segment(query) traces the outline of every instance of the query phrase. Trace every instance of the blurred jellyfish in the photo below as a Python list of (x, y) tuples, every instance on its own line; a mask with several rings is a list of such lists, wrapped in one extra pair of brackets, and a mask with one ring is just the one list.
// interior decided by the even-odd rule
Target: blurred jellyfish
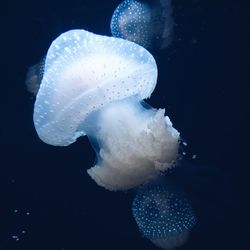
[(129, 40), (139, 44), (146, 48), (150, 48), (163, 49), (167, 47), (172, 40), (172, 36), (173, 24), (171, 0), (125, 0), (116, 8), (114, 12), (112, 17), (110, 26), (111, 28), (111, 32), (113, 36)]
[(169, 180), (166, 185), (152, 184), (148, 184), (141, 188), (139, 188), (133, 202), (132, 209), (133, 215), (138, 226), (143, 235), (144, 236), (157, 246), (164, 249), (173, 249), (182, 246), (188, 240), (190, 229), (196, 224), (196, 218), (190, 203), (186, 195), (172, 184)]
[(66, 146), (76, 141), (79, 136), (87, 135), (97, 153), (97, 162), (95, 166), (88, 170), (88, 174), (100, 185), (110, 190), (126, 190), (146, 182), (155, 177), (160, 171), (164, 171), (170, 168), (177, 157), (179, 142), (179, 132), (174, 129), (170, 120), (165, 114), (163, 109), (157, 110), (143, 103), (143, 99), (150, 97), (155, 87), (157, 79), (157, 67), (153, 56), (141, 46), (126, 40), (98, 35), (82, 30), (73, 30), (62, 34), (53, 42), (47, 53), (43, 77), (34, 107), (34, 122), (36, 130), (40, 139), (49, 144), (57, 146)]
[(36, 64), (31, 66), (28, 70), (26, 77), (26, 85), (27, 89), (31, 94), (36, 95), (39, 89), (43, 76), (45, 60), (45, 58), (43, 58), (40, 62)]

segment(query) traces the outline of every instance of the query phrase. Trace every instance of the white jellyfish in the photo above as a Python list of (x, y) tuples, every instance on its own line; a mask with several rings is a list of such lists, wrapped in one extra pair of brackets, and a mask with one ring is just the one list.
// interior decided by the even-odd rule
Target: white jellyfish
[(113, 13), (110, 26), (112, 35), (115, 37), (126, 39), (137, 43), (146, 48), (152, 48), (161, 49), (165, 48), (169, 45), (172, 40), (172, 32), (174, 24), (172, 16), (172, 11), (171, 0), (126, 0), (120, 3)]
[(186, 243), (189, 237), (190, 230), (192, 229), (196, 222), (196, 218), (190, 202), (186, 194), (174, 185), (169, 181), (164, 185), (152, 183), (138, 189), (138, 191), (133, 201), (132, 209), (133, 215), (141, 233), (154, 244), (159, 247), (165, 249), (173, 249), (181, 246)]
[(84, 30), (71, 30), (61, 35), (54, 41), (49, 49), (46, 57), (43, 78), (36, 99), (34, 110), (34, 124), (39, 137), (46, 143), (57, 146), (66, 146), (74, 142), (80, 136), (87, 135), (97, 153), (97, 164), (87, 171), (97, 184), (111, 190), (126, 190), (146, 182), (155, 177), (158, 173), (171, 167), (178, 153), (179, 135), (178, 131), (174, 129), (170, 120), (165, 114), (163, 109), (156, 110), (142, 101), (150, 96), (155, 87), (157, 79), (157, 66), (153, 57), (145, 48), (126, 40), (93, 34)]

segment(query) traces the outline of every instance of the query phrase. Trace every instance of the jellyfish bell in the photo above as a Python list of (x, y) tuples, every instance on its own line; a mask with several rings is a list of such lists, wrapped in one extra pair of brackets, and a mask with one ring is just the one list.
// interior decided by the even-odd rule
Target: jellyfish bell
[(142, 102), (151, 95), (155, 87), (157, 79), (157, 67), (153, 56), (142, 47), (134, 43), (121, 39), (97, 35), (83, 30), (71, 30), (59, 36), (52, 44), (48, 51), (46, 58), (43, 77), (35, 102), (33, 119), (38, 136), (46, 143), (57, 146), (66, 146), (76, 141), (79, 136), (88, 135), (97, 154), (97, 164), (88, 170), (88, 174), (100, 185), (110, 190), (125, 190), (141, 184), (155, 177), (159, 171), (164, 171), (169, 168), (177, 156), (179, 141), (179, 132), (174, 129), (170, 120), (164, 113), (164, 109), (145, 108)]
[(142, 2), (138, 1), (130, 0), (126, 0), (119, 5), (114, 12), (111, 21), (111, 32), (114, 37), (118, 37), (126, 39), (137, 43), (141, 45), (146, 48), (150, 46), (152, 31), (151, 33), (152, 28), (150, 22), (151, 16), (150, 11), (150, 7), (146, 4)]
[(172, 9), (171, 0), (126, 0), (120, 3), (113, 13), (110, 26), (112, 35), (115, 37), (117, 37), (129, 40), (141, 45), (142, 46), (149, 49), (164, 49), (171, 43), (172, 39), (172, 32), (174, 23), (172, 16)]
[(37, 93), (39, 89), (43, 76), (44, 68), (45, 58), (42, 58), (39, 62), (33, 65), (29, 68), (27, 73), (25, 82), (27, 89), (28, 92), (35, 96), (36, 96)]
[(186, 243), (189, 238), (190, 231), (196, 223), (196, 218), (189, 199), (185, 193), (168, 179), (165, 184), (154, 181), (139, 188), (132, 205), (132, 212), (136, 222), (143, 236), (149, 239), (152, 243), (161, 248), (166, 249), (174, 249), (181, 246)]

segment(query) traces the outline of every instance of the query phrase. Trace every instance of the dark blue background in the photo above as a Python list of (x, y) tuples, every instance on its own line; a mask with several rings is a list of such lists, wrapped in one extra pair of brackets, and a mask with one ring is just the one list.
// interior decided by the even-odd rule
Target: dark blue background
[[(89, 0), (53, 1), (17, 1), (1, 2), (1, 86), (0, 109), (1, 113), (0, 148), (0, 250), (37, 250), (120, 249), (156, 249), (151, 243), (140, 236), (131, 213), (131, 205), (134, 192), (109, 192), (96, 185), (86, 173), (86, 169), (92, 166), (95, 156), (87, 138), (81, 138), (74, 144), (65, 148), (49, 146), (40, 141), (33, 126), (32, 116), (34, 99), (26, 90), (25, 78), (28, 68), (44, 56), (50, 44), (60, 33), (73, 28), (83, 28), (95, 33), (110, 35), (109, 25), (112, 13), (120, 1)], [(173, 0), (175, 26), (174, 31), (174, 40), (168, 49), (154, 53), (159, 69), (159, 77), (157, 86), (149, 102), (153, 107), (164, 108), (183, 138), (188, 142), (183, 168), (187, 166), (175, 179), (189, 193), (199, 220), (188, 243), (182, 249), (250, 249), (250, 212), (249, 137), (249, 59), (250, 29), (249, 20), (250, 6), (249, 1), (217, 0)], [(198, 155), (195, 161), (190, 160), (193, 154)], [(19, 242), (12, 238), (15, 234), (19, 237)]]

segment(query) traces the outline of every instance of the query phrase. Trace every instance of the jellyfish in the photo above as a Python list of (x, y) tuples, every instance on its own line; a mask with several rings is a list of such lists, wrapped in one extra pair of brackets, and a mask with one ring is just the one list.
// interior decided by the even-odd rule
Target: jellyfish
[(169, 181), (165, 184), (150, 183), (139, 188), (132, 205), (132, 210), (133, 216), (143, 236), (149, 239), (152, 243), (161, 248), (166, 249), (173, 249), (181, 246), (186, 243), (189, 237), (190, 231), (196, 223), (196, 218), (190, 202), (186, 194)]
[(164, 109), (154, 109), (143, 100), (149, 98), (155, 87), (157, 79), (157, 65), (152, 55), (144, 48), (132, 42), (117, 38), (98, 35), (84, 30), (71, 30), (62, 34), (53, 42), (48, 51), (45, 61), (43, 78), (35, 100), (33, 118), (36, 131), (41, 140), (48, 144), (56, 146), (67, 146), (76, 141), (78, 137), (87, 135), (97, 155), (96, 165), (87, 170), (91, 178), (99, 185), (109, 190), (126, 190), (147, 182), (162, 172), (172, 167), (178, 154), (179, 138), (179, 133), (173, 126)]
[(119, 4), (115, 10), (112, 17), (110, 26), (112, 35), (115, 37), (126, 39), (137, 43), (146, 48), (157, 49), (163, 49), (167, 47), (172, 40), (172, 33), (174, 22), (173, 23), (171, 0), (126, 0)]
[(28, 92), (29, 92), (35, 96), (37, 93), (39, 89), (41, 81), (42, 81), (44, 68), (45, 58), (42, 58), (39, 62), (31, 66), (28, 70), (26, 77), (26, 81), (25, 81)]

